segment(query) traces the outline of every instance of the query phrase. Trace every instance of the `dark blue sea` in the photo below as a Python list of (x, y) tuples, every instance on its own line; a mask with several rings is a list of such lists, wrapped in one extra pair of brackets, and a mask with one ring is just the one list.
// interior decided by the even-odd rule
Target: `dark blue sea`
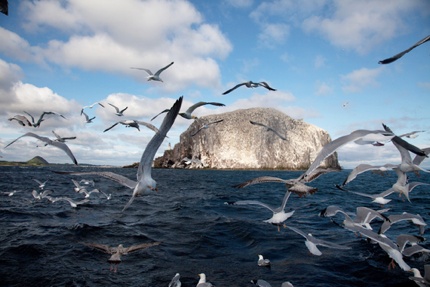
[[(264, 279), (274, 287), (279, 287), (282, 282), (289, 281), (296, 287), (313, 286), (417, 286), (409, 278), (412, 274), (399, 268), (389, 269), (390, 257), (377, 245), (369, 243), (363, 238), (337, 225), (328, 218), (320, 217), (319, 212), (329, 205), (336, 205), (353, 214), (357, 205), (380, 209), (379, 205), (371, 203), (371, 199), (338, 190), (333, 185), (342, 183), (349, 170), (324, 175), (310, 184), (320, 189), (315, 194), (300, 198), (295, 194), (291, 195), (285, 210), (295, 210), (294, 215), (285, 222), (323, 240), (329, 240), (353, 248), (347, 251), (320, 247), (322, 256), (311, 255), (304, 243), (305, 239), (287, 228), (278, 228), (262, 221), (271, 217), (271, 211), (258, 206), (242, 206), (226, 205), (225, 202), (249, 199), (255, 199), (278, 207), (285, 193), (285, 186), (281, 184), (261, 184), (235, 190), (232, 186), (257, 176), (270, 175), (285, 178), (297, 178), (302, 172), (272, 171), (198, 170), (154, 169), (153, 174), (159, 191), (137, 198), (126, 212), (120, 212), (131, 196), (131, 190), (107, 179), (95, 176), (76, 176), (55, 174), (51, 170), (108, 170), (136, 179), (136, 169), (109, 168), (90, 168), (63, 166), (44, 167), (0, 167), (0, 192), (23, 190), (11, 196), (0, 193), (0, 286), (167, 286), (176, 272), (181, 274), (182, 286), (196, 286), (199, 273), (205, 273), (208, 280), (218, 287), (251, 286), (250, 279)], [(45, 188), (53, 191), (52, 196), (68, 196), (79, 200), (84, 197), (73, 190), (71, 179), (94, 179), (96, 188), (113, 195), (109, 201), (101, 195), (92, 194), (88, 203), (72, 208), (67, 202), (36, 201), (30, 193), (39, 186), (31, 179), (48, 180)], [(430, 187), (419, 186), (410, 194), (411, 203), (395, 194), (388, 196), (393, 200), (385, 206), (390, 209), (386, 215), (408, 212), (420, 214), (427, 221), (429, 217)], [(127, 246), (158, 241), (162, 244), (123, 256), (116, 273), (110, 270), (109, 255), (85, 246), (83, 242)], [(352, 190), (370, 193), (383, 192), (397, 180), (394, 172), (381, 175), (369, 172), (361, 175), (347, 186)], [(393, 225), (386, 233), (393, 241), (399, 233), (418, 234), (418, 228), (407, 221)], [(405, 258), (408, 264), (421, 270), (430, 259), (426, 254)], [(257, 266), (258, 253), (271, 260), (271, 268)], [(412, 173), (408, 180), (430, 182), (430, 176), (422, 172), (419, 177)], [(340, 223), (344, 217), (338, 214), (333, 221)], [(429, 242), (423, 242), (424, 247), (430, 248)], [(375, 230), (381, 222), (374, 222)]]

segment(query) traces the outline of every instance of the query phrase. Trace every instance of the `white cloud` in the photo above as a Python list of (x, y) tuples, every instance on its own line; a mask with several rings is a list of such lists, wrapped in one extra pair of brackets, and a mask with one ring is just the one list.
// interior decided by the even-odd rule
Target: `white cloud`
[(258, 36), (260, 43), (265, 46), (271, 48), (276, 46), (277, 45), (284, 43), (289, 34), (290, 28), (288, 25), (280, 23), (266, 23), (261, 26), (261, 31)]
[(325, 66), (326, 58), (320, 55), (317, 55), (315, 59), (314, 65), (316, 69), (318, 69)]
[(329, 16), (311, 16), (303, 21), (303, 29), (308, 32), (315, 31), (322, 35), (334, 45), (339, 47), (353, 50), (361, 54), (364, 54), (385, 41), (407, 31), (403, 16), (414, 11), (419, 12), (420, 7), (427, 5), (428, 9), (429, 5), (419, 1), (391, 1), (388, 3), (385, 1), (360, 1), (349, 0), (345, 1), (330, 1), (333, 5), (333, 9), (328, 10)]
[(372, 86), (374, 87), (378, 85), (378, 83), (376, 79), (383, 69), (382, 66), (374, 69), (362, 68), (354, 71), (348, 74), (340, 76), (342, 80), (346, 84), (341, 88), (346, 92), (354, 93), (360, 91), (368, 87)]
[(27, 41), (22, 38), (17, 34), (1, 27), (0, 28), (0, 38), (3, 39), (0, 43), (0, 53), (1, 53), (10, 57), (18, 59), (21, 61), (35, 62), (40, 60), (40, 57), (37, 56), (38, 49), (31, 46)]
[(418, 13), (423, 14), (430, 12), (430, 3), (425, 0), (410, 1), (396, 0), (388, 2), (383, 0), (320, 0), (306, 1), (284, 0), (263, 1), (249, 16), (262, 28), (262, 35), (265, 28), (273, 24), (286, 26), (292, 29), (298, 28), (310, 33), (318, 33), (333, 45), (338, 47), (355, 51), (361, 54), (365, 54), (384, 42), (408, 31), (408, 23), (404, 20), (413, 17)]
[(317, 83), (316, 94), (319, 95), (327, 95), (332, 93), (333, 92), (333, 88), (328, 85), (327, 83), (323, 82), (319, 82)]
[[(220, 71), (215, 59), (224, 59), (232, 51), (232, 45), (216, 25), (205, 23), (203, 17), (188, 1), (150, 1), (126, 0), (106, 5), (105, 1), (96, 0), (92, 1), (73, 0), (60, 2), (43, 0), (35, 2), (22, 2), (22, 9), (26, 14), (25, 27), (34, 34), (43, 36), (54, 28), (61, 33), (55, 38), (46, 43), (41, 43), (33, 47), (16, 35), (17, 40), (8, 46), (4, 46), (2, 50), (13, 50), (9, 46), (16, 42), (13, 47), (20, 47), (20, 54), (26, 53), (67, 68), (74, 67), (87, 70), (115, 72), (135, 76), (137, 80), (146, 81), (146, 75), (130, 69), (131, 66), (156, 70), (173, 61), (182, 69), (171, 67), (162, 74), (167, 81), (161, 88), (170, 91), (176, 91), (190, 85), (205, 87), (218, 87), (220, 82)], [(0, 35), (9, 32), (0, 30)]]

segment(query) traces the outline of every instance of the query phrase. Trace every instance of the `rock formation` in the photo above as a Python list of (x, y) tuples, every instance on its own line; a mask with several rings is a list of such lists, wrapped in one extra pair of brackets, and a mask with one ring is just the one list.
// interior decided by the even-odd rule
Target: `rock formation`
[[(323, 146), (331, 140), (329, 134), (320, 128), (302, 121), (293, 119), (287, 115), (275, 109), (269, 108), (252, 108), (250, 109), (242, 109), (227, 113), (205, 116), (195, 120), (186, 131), (181, 134), (179, 143), (174, 146), (173, 150), (167, 150), (162, 157), (155, 159), (154, 167), (193, 168), (234, 169), (275, 169), (298, 170), (307, 169)], [(327, 167), (339, 167), (336, 153), (325, 160), (323, 164)], [(252, 125), (250, 121), (261, 123), (279, 132), (286, 140), (282, 139), (272, 131), (262, 126)], [(204, 125), (221, 119), (224, 121), (209, 126), (205, 129), (201, 129), (196, 135), (192, 136)]]

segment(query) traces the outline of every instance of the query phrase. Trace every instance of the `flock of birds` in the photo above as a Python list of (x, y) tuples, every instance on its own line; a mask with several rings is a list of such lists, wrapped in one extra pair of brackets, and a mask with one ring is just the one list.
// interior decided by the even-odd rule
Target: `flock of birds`
[[(284, 183), (287, 190), (279, 207), (272, 207), (260, 201), (244, 200), (226, 203), (233, 205), (256, 205), (269, 209), (272, 213), (272, 217), (264, 221), (280, 228), (285, 227), (304, 238), (306, 246), (311, 254), (318, 256), (323, 255), (318, 246), (344, 250), (350, 247), (322, 240), (293, 226), (285, 226), (285, 221), (293, 215), (295, 211), (285, 212), (286, 205), (290, 195), (294, 193), (301, 197), (315, 193), (317, 188), (307, 185), (320, 176), (338, 169), (323, 168), (322, 162), (339, 148), (350, 142), (380, 146), (391, 143), (395, 145), (401, 156), (401, 163), (393, 165), (374, 166), (363, 164), (356, 167), (338, 188), (347, 192), (370, 197), (377, 203), (384, 204), (389, 203), (388, 194), (397, 193), (410, 201), (409, 194), (417, 185), (430, 185), (423, 182), (408, 182), (407, 172), (430, 172), (419, 166), (430, 152), (430, 148), (421, 149), (407, 142), (403, 137), (412, 137), (423, 131), (416, 131), (398, 136), (387, 126), (383, 124), (384, 130), (357, 130), (336, 139), (325, 145), (307, 170), (297, 178), (285, 179), (268, 176), (258, 177), (237, 185), (237, 189), (251, 185), (272, 182)], [(420, 286), (430, 286), (430, 265), (424, 265), (425, 273), (424, 278), (418, 269), (410, 267), (404, 259), (417, 253), (430, 253), (430, 251), (418, 244), (424, 240), (422, 236), (426, 223), (420, 215), (408, 213), (385, 215), (388, 209), (376, 210), (365, 207), (358, 207), (354, 219), (339, 207), (331, 205), (321, 212), (322, 217), (334, 217), (339, 213), (344, 215), (344, 220), (339, 225), (348, 230), (361, 235), (378, 244), (392, 260), (391, 268), (397, 263), (402, 270), (409, 271), (415, 275), (410, 277)], [(56, 172), (60, 174), (83, 175), (94, 175), (103, 177), (116, 182), (132, 190), (131, 198), (124, 207), (123, 212), (131, 205), (135, 198), (149, 192), (157, 190), (157, 184), (151, 175), (154, 156), (174, 123), (178, 115), (188, 119), (196, 119), (193, 113), (196, 108), (205, 105), (223, 106), (223, 103), (209, 102), (199, 102), (180, 113), (183, 97), (179, 97), (169, 109), (164, 110), (153, 118), (166, 113), (161, 125), (157, 128), (151, 124), (139, 121), (118, 121), (103, 131), (106, 132), (119, 124), (138, 129), (141, 124), (156, 132), (143, 152), (137, 171), (136, 180), (111, 172), (90, 171), (86, 172)], [(360, 174), (370, 170), (378, 171), (394, 170), (399, 178), (390, 189), (380, 194), (370, 195), (349, 190), (345, 187)], [(84, 194), (84, 198), (78, 202), (67, 197), (52, 197), (50, 190), (44, 190), (45, 182), (38, 182), (41, 192), (33, 190), (32, 195), (37, 200), (47, 199), (52, 202), (67, 201), (73, 207), (86, 203), (92, 193), (101, 193), (98, 189), (86, 190), (92, 183), (87, 180), (83, 185), (73, 179), (75, 193)], [(108, 261), (114, 265), (111, 269), (116, 271), (116, 265), (121, 262), (121, 256), (139, 250), (158, 245), (159, 241), (126, 247), (120, 245), (113, 247), (95, 243), (82, 243), (88, 246), (112, 255)], [(75, 164), (79, 164), (65, 142), (76, 137), (61, 137), (52, 131), (57, 138), (53, 140), (28, 131), (4, 147), (6, 148), (24, 136), (33, 137), (49, 145), (62, 149), (72, 160)], [(399, 234), (395, 241), (384, 235), (391, 225), (401, 221), (408, 221), (419, 226), (420, 236), (408, 234)], [(42, 113), (37, 122), (30, 113), (25, 112), (32, 120), (23, 115), (16, 115), (8, 120), (17, 121), (21, 126), (39, 127), (47, 115), (55, 115), (66, 118), (60, 114), (50, 111)], [(248, 81), (237, 85), (222, 94), (227, 94), (242, 86), (249, 88), (261, 87), (274, 91), (266, 82), (256, 82)], [(174, 63), (173, 62), (153, 73), (149, 69), (132, 67), (144, 71), (148, 74), (148, 80), (163, 82), (159, 75)], [(428, 36), (407, 50), (378, 63), (385, 64), (393, 62), (419, 45), (430, 40)], [(91, 105), (83, 107), (81, 113), (89, 124), (93, 120), (83, 110), (97, 106), (106, 107), (101, 103), (97, 102)], [(202, 272), (196, 287), (206, 287), (215, 286), (206, 280), (206, 275)], [(181, 287), (179, 272), (173, 278), (168, 287)], [(271, 285), (263, 279), (251, 280), (256, 286), (266, 287)], [(258, 266), (269, 266), (270, 261), (259, 254)], [(123, 116), (128, 107), (119, 108), (109, 103), (115, 109), (116, 116)], [(254, 125), (263, 126), (283, 139), (277, 131), (260, 123), (249, 121)], [(210, 125), (221, 123), (222, 119), (204, 125), (193, 134), (193, 136)], [(383, 221), (377, 233), (371, 224), (375, 220)], [(283, 282), (282, 287), (292, 286), (291, 282)], [(412, 160), (410, 153), (414, 153), (416, 157)], [(108, 200), (111, 196), (103, 193)], [(7, 195), (12, 196), (15, 191)]]

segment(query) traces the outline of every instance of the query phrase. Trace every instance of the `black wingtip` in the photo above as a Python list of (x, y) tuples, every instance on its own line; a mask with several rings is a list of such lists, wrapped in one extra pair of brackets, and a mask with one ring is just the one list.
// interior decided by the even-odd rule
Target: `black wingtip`
[(349, 191), (343, 188), (344, 184), (340, 185), (339, 184), (335, 184), (335, 187), (339, 189), (340, 190), (345, 191)]

